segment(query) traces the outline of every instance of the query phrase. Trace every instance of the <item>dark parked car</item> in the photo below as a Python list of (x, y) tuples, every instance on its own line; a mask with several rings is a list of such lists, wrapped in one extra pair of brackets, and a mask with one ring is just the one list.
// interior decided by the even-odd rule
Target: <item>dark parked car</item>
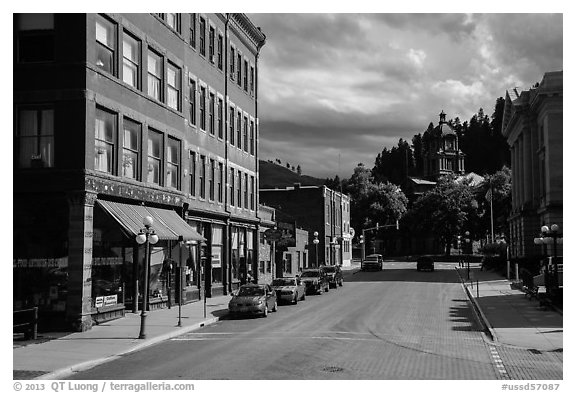
[(365, 257), (365, 258), (361, 263), (361, 269), (362, 271), (369, 270), (382, 270), (383, 266), (383, 258), (381, 254), (372, 254)]
[(260, 314), (265, 317), (267, 317), (269, 311), (278, 311), (276, 292), (267, 284), (245, 284), (240, 287), (238, 291), (232, 293), (232, 298), (229, 303), (229, 312), (232, 316), (242, 314)]
[(337, 286), (342, 286), (343, 284), (343, 277), (342, 272), (340, 266), (334, 265), (330, 265), (328, 266), (322, 266), (322, 270), (326, 273), (327, 279), (328, 279), (329, 287), (337, 288)]
[(305, 284), (306, 289), (306, 293), (313, 293), (322, 294), (322, 291), (329, 292), (329, 286), (328, 279), (325, 272), (321, 269), (307, 269), (302, 272), (300, 277), (301, 281)]
[(432, 257), (426, 256), (422, 256), (417, 259), (417, 271), (428, 270), (432, 272), (434, 271), (434, 261)]

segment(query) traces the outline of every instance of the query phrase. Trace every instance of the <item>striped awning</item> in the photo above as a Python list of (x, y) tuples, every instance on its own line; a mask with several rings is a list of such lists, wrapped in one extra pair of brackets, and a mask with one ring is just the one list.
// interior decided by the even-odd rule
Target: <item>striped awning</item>
[(152, 227), (160, 240), (164, 240), (205, 241), (205, 238), (200, 235), (195, 229), (190, 226), (173, 210), (162, 209), (137, 205), (133, 205), (103, 200), (97, 200), (100, 206), (113, 218), (119, 223), (126, 235), (130, 237), (138, 235), (144, 227), (143, 220), (146, 216), (152, 217), (154, 221)]

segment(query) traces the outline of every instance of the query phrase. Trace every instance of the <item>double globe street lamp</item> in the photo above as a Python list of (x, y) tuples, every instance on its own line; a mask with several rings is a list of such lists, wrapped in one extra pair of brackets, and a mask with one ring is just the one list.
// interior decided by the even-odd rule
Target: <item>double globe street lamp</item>
[(143, 291), (143, 300), (141, 314), (141, 324), (140, 328), (139, 339), (145, 339), (146, 335), (145, 331), (146, 311), (148, 307), (148, 294), (150, 253), (150, 244), (156, 244), (159, 239), (155, 232), (152, 228), (154, 221), (151, 216), (146, 216), (143, 220), (144, 227), (136, 237), (136, 241), (139, 245), (146, 244), (145, 251), (144, 276)]
[(553, 258), (552, 260), (554, 268), (553, 283), (552, 287), (556, 290), (559, 286), (559, 277), (558, 273), (557, 252), (557, 245), (562, 244), (563, 240), (562, 236), (559, 232), (559, 227), (557, 224), (553, 224), (549, 227), (544, 225), (540, 228), (541, 232), (539, 237), (534, 238), (534, 244), (539, 245), (553, 245)]
[(318, 236), (319, 234), (316, 230), (313, 234), (314, 236), (313, 243), (315, 246), (315, 258), (317, 268), (319, 266), (318, 255), (318, 247), (319, 241)]

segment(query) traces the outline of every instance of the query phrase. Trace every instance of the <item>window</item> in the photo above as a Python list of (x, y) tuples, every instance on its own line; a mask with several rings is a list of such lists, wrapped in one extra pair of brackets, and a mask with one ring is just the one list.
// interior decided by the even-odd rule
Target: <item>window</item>
[(124, 82), (135, 88), (139, 88), (140, 59), (140, 41), (136, 39), (126, 32), (123, 37), (123, 71), (122, 78)]
[(215, 98), (214, 93), (210, 93), (209, 98), (209, 130), (210, 134), (214, 135), (215, 131), (215, 117), (214, 119), (215, 113)]
[(242, 57), (240, 53), (238, 53), (237, 56), (237, 82), (238, 86), (241, 86), (242, 80), (241, 81), (242, 73), (241, 74), (242, 67)]
[(251, 66), (250, 69), (250, 93), (253, 97), (254, 96), (255, 90), (255, 70), (253, 66)]
[(31, 108), (29, 109), (21, 109), (19, 113), (18, 134), (19, 156), (19, 167), (23, 168), (38, 167), (54, 167), (54, 110), (47, 108)]
[(190, 123), (196, 126), (196, 83), (195, 81), (191, 79), (190, 82), (189, 102), (190, 104)]
[(223, 70), (223, 37), (220, 33), (218, 36), (217, 51), (217, 61), (218, 69)]
[(235, 201), (234, 202), (235, 197), (235, 180), (234, 175), (235, 177), (235, 172), (234, 168), (230, 168), (229, 182), (230, 196), (230, 205), (234, 207)]
[(237, 203), (237, 207), (241, 208), (242, 206), (242, 175), (240, 171), (236, 171), (237, 173), (237, 182), (236, 180), (237, 186), (237, 197), (236, 199)]
[(196, 48), (196, 13), (191, 13), (190, 16), (190, 45), (194, 48)]
[(180, 111), (180, 101), (181, 79), (181, 72), (180, 68), (176, 66), (169, 62), (167, 72), (167, 80), (168, 90), (167, 103), (170, 108)]
[(244, 70), (243, 68), (244, 76), (244, 81), (243, 86), (245, 91), (248, 92), (248, 63), (245, 59), (244, 61)]
[(154, 98), (159, 101), (162, 101), (162, 89), (163, 67), (163, 58), (159, 55), (154, 52), (155, 51), (150, 50), (148, 54), (148, 95)]
[(216, 62), (215, 61), (214, 55), (215, 53), (215, 47), (214, 49), (215, 43), (215, 32), (214, 27), (210, 26), (209, 29), (209, 52), (208, 50), (209, 56), (209, 61), (212, 63)]
[(200, 38), (199, 36), (200, 44), (200, 54), (203, 56), (207, 55), (206, 54), (206, 47), (205, 42), (206, 36), (205, 38), (206, 30), (206, 22), (205, 18), (201, 17), (200, 16), (199, 23), (199, 30)]
[(211, 275), (213, 283), (222, 283), (222, 263), (223, 255), (222, 257), (223, 245), (223, 235), (224, 229), (222, 225), (212, 224), (211, 249), (210, 248), (211, 255), (211, 263), (212, 273)]
[(209, 174), (210, 176), (208, 180), (209, 195), (209, 199), (212, 201), (214, 200), (215, 192), (214, 185), (215, 187), (215, 163), (214, 159), (210, 159), (209, 162), (210, 166), (209, 168), (210, 172)]
[(115, 70), (114, 63), (115, 65), (116, 42), (116, 27), (113, 23), (101, 16), (97, 16), (96, 21), (96, 66), (109, 73), (115, 76)]
[(161, 164), (162, 162), (163, 140), (163, 136), (160, 132), (154, 131), (150, 129), (148, 135), (148, 174), (147, 181), (150, 183), (160, 185), (160, 181), (161, 177), (160, 174), (162, 170)]
[(112, 174), (114, 174), (115, 160), (116, 122), (117, 115), (100, 108), (96, 108), (95, 127), (95, 160), (94, 169), (100, 171)]
[(180, 146), (181, 144), (179, 140), (172, 138), (168, 138), (167, 155), (166, 159), (167, 163), (167, 171), (166, 186), (171, 188), (180, 189), (179, 185), (180, 173)]
[(234, 78), (235, 72), (235, 49), (236, 48), (232, 47), (230, 49), (230, 77), (233, 81)]
[(255, 178), (254, 176), (250, 176), (250, 208), (251, 210), (255, 210)]
[(217, 126), (218, 132), (218, 137), (223, 140), (224, 134), (223, 136), (224, 131), (223, 126), (223, 102), (222, 98), (218, 98), (217, 118), (218, 118)]
[(223, 178), (224, 176), (223, 163), (219, 162), (218, 165), (218, 177), (217, 190), (218, 196), (217, 198), (218, 202), (222, 203), (223, 201)]
[(255, 125), (253, 120), (251, 120), (250, 123), (250, 154), (254, 155), (255, 145)]
[(206, 176), (206, 158), (203, 154), (201, 157), (200, 155), (200, 173), (199, 177), (200, 193), (200, 197), (205, 200), (206, 192), (205, 184)]
[(140, 151), (141, 129), (141, 125), (129, 119), (124, 118), (123, 123), (123, 127), (124, 131), (123, 136), (122, 174), (125, 177), (140, 180)]
[(244, 141), (243, 150), (247, 152), (248, 152), (248, 119), (245, 115), (243, 125), (243, 143)]
[(192, 196), (196, 196), (196, 153), (192, 151), (190, 151), (190, 160), (189, 171), (190, 189), (190, 193)]
[(249, 206), (248, 201), (248, 189), (249, 185), (248, 180), (248, 174), (244, 174), (244, 205), (243, 205), (246, 210)]
[(230, 110), (229, 127), (230, 127), (229, 132), (230, 144), (233, 145), (234, 145), (235, 135), (234, 136), (235, 116), (235, 110), (234, 108), (230, 108)]
[(206, 130), (206, 107), (205, 109), (206, 101), (206, 87), (201, 86), (200, 91), (200, 127), (202, 130)]
[(236, 143), (237, 141), (237, 147), (240, 148), (242, 147), (241, 141), (242, 135), (242, 114), (240, 110), (237, 115), (237, 138)]
[(166, 13), (166, 21), (168, 25), (169, 26), (173, 29), (179, 33), (181, 32), (181, 25), (180, 20), (181, 22), (181, 17), (179, 13)]
[(18, 58), (20, 62), (35, 62), (50, 61), (54, 60), (55, 49), (54, 38), (54, 14), (17, 14), (18, 44)]

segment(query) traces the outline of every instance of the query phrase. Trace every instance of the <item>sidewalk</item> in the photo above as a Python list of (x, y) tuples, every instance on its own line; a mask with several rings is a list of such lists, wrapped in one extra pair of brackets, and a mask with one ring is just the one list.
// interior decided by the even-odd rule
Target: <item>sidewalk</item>
[(145, 329), (146, 339), (138, 339), (140, 328), (140, 313), (126, 312), (125, 317), (94, 326), (89, 331), (67, 334), (55, 333), (59, 338), (46, 341), (51, 335), (50, 333), (39, 333), (39, 339), (24, 346), (15, 341), (13, 347), (13, 379), (61, 379), (75, 372), (93, 367), (117, 357), (143, 348), (218, 321), (222, 316), (227, 315), (228, 295), (206, 299), (206, 318), (204, 318), (204, 300), (181, 306), (181, 327), (178, 326), (178, 306), (147, 312)]
[[(488, 271), (481, 271), (477, 268), (471, 269), (472, 286), (469, 280), (465, 285), (472, 301), (479, 309), (481, 318), (496, 343), (538, 351), (563, 351), (563, 319), (562, 310), (547, 310), (540, 308), (538, 300), (529, 300), (520, 289), (511, 289), (510, 281), (496, 273)], [(461, 277), (466, 279), (466, 269), (458, 269)]]

